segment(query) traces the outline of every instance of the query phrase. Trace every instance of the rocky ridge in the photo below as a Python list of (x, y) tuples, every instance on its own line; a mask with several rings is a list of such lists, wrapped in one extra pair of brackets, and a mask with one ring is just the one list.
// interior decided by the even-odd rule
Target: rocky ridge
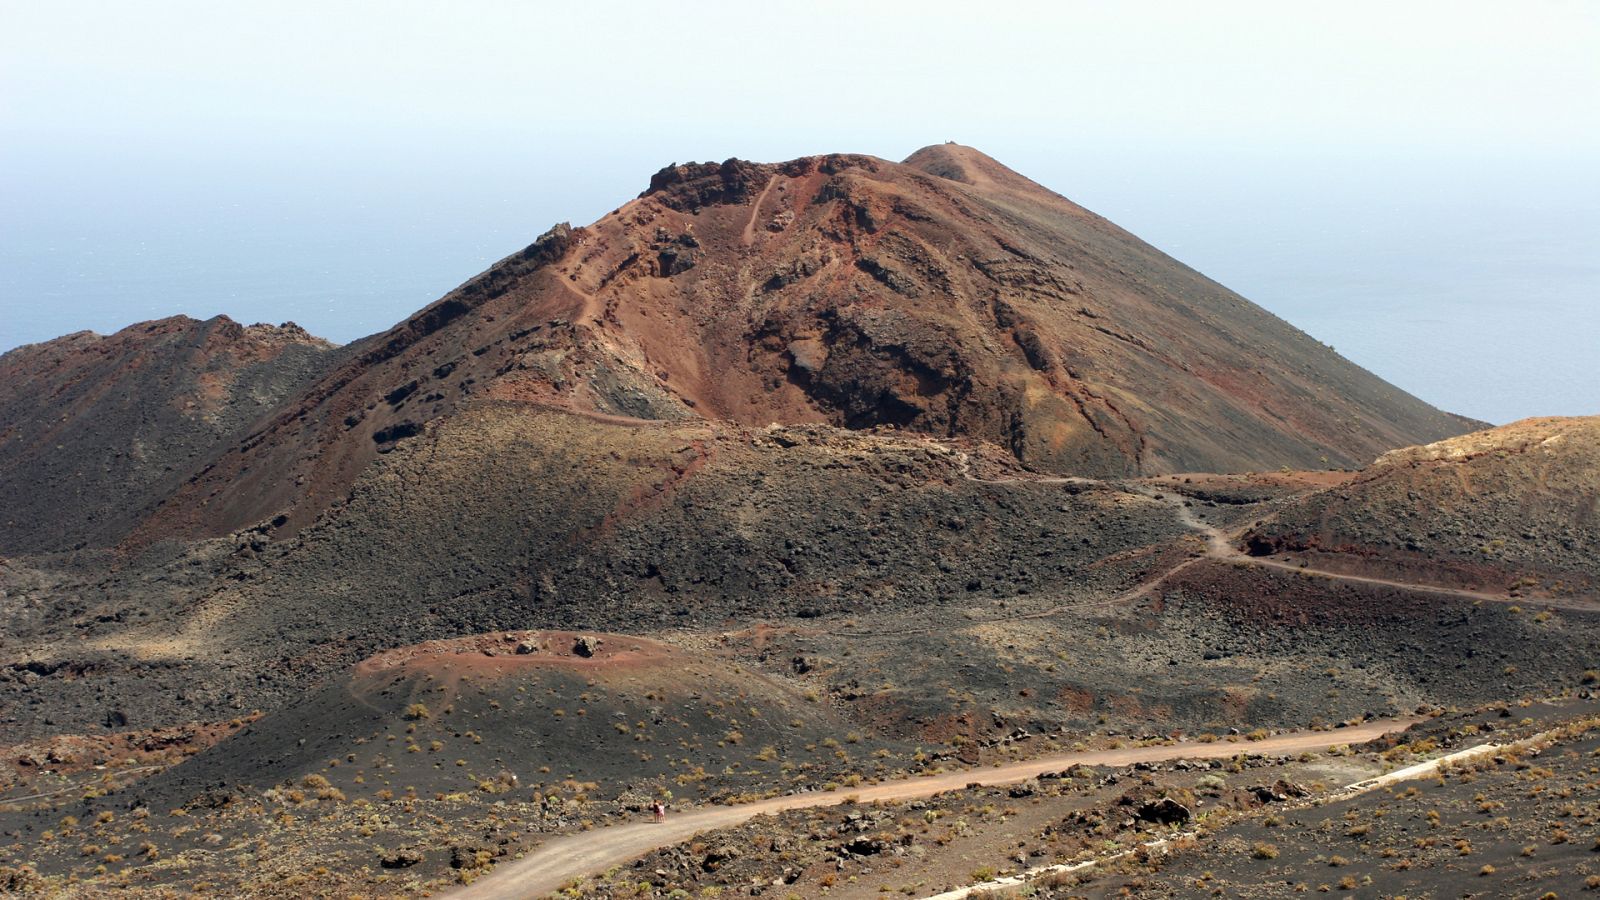
[(338, 353), (332, 344), (310, 335), (294, 324), (242, 326), (222, 315), (204, 322), (181, 316), (133, 325), (108, 337), (83, 331), (44, 343), (22, 346), (0, 355), (0, 511), (0, 554), (109, 546), (127, 532), (139, 514), (163, 499), (215, 452), (321, 372)]

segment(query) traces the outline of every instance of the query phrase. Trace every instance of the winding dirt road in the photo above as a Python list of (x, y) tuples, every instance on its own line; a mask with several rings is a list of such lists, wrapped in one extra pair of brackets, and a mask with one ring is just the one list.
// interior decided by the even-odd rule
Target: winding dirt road
[[(1199, 518), (1181, 496), (1137, 490), (1138, 492), (1169, 503), (1182, 524), (1204, 535), (1207, 539), (1206, 558), (1280, 570), (1345, 582), (1373, 585), (1480, 601), (1503, 603), (1525, 603), (1531, 606), (1593, 612), (1600, 612), (1600, 604), (1586, 598), (1534, 598), (1514, 597), (1506, 592), (1486, 592), (1419, 582), (1413, 582), (1350, 574), (1315, 568), (1293, 562), (1249, 555), (1236, 548), (1235, 540), (1239, 535), (1231, 535)], [(1182, 568), (1186, 563), (1166, 572), (1165, 577)]]
[(700, 832), (738, 825), (757, 815), (793, 809), (835, 805), (852, 796), (860, 802), (915, 799), (977, 783), (989, 785), (1013, 783), (1079, 765), (1116, 766), (1171, 760), (1230, 757), (1245, 752), (1256, 754), (1289, 754), (1341, 744), (1365, 742), (1421, 721), (1420, 717), (1371, 721), (1358, 726), (1327, 731), (1288, 733), (1253, 742), (1180, 743), (1168, 745), (1059, 754), (991, 768), (966, 770), (925, 777), (911, 777), (858, 788), (797, 794), (739, 805), (706, 808), (670, 817), (666, 823), (642, 822), (553, 837), (520, 860), (502, 864), (480, 880), (447, 896), (462, 900), (528, 900), (549, 895), (568, 881), (618, 866), (658, 848), (681, 842)]

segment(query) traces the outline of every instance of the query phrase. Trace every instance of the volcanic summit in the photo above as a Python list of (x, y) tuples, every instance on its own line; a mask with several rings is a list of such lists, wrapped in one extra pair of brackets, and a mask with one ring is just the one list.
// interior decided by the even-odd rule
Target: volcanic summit
[(284, 512), (300, 526), (340, 497), (374, 456), (473, 403), (499, 400), (640, 420), (708, 419), (747, 425), (821, 423), (852, 429), (882, 427), (993, 444), (1039, 472), (1113, 477), (1183, 471), (1226, 471), (1362, 465), (1386, 450), (1459, 434), (1473, 424), (1429, 406), (1345, 360), (1329, 348), (1102, 218), (964, 146), (926, 147), (899, 164), (861, 155), (827, 155), (768, 165), (741, 161), (668, 166), (652, 177), (645, 193), (585, 228), (561, 225), (395, 327), (366, 341), (203, 471), (146, 525), (145, 536), (218, 534)]

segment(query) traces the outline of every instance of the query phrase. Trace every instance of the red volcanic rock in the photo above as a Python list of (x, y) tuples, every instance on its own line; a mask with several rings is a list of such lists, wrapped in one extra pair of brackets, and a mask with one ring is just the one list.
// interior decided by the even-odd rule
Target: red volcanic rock
[(597, 416), (665, 420), (703, 417), (745, 425), (823, 423), (855, 429), (881, 426), (992, 443), (1036, 470), (1101, 476), (1361, 465), (1389, 448), (1456, 435), (1466, 425), (1381, 381), (1290, 326), (1101, 218), (969, 148), (942, 144), (898, 162), (837, 154), (768, 165), (741, 161), (670, 166), (657, 173), (642, 196), (585, 228), (558, 227), (384, 334), (373, 336), (206, 466), (142, 524), (137, 541), (219, 534), (283, 514), (293, 530), (339, 501), (376, 456), (475, 402), (540, 404)]

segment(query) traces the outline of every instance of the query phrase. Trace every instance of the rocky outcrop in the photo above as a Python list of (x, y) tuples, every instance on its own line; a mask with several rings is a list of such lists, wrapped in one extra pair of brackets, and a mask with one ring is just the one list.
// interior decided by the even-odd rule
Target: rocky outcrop
[(1135, 810), (1135, 818), (1160, 825), (1180, 825), (1188, 823), (1192, 816), (1189, 807), (1169, 797), (1162, 797), (1140, 803)]

